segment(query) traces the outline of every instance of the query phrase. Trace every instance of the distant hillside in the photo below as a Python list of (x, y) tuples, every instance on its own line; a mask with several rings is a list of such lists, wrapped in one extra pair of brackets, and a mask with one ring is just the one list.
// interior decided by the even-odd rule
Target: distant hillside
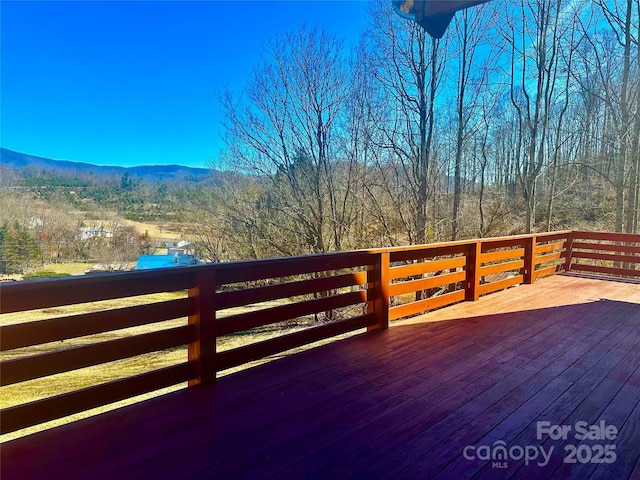
[(177, 165), (155, 165), (128, 167), (103, 166), (86, 163), (50, 159), (12, 151), (0, 147), (0, 166), (13, 170), (14, 176), (19, 177), (36, 174), (40, 171), (45, 171), (59, 175), (78, 177), (120, 177), (128, 172), (130, 176), (146, 182), (161, 182), (165, 181), (178, 182), (199, 182), (207, 180), (215, 182), (219, 179), (220, 172), (202, 168), (195, 168)]

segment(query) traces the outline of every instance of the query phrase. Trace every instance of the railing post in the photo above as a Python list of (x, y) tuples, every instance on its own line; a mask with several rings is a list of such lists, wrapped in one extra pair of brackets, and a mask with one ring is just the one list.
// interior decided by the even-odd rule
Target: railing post
[(482, 245), (481, 240), (477, 240), (470, 244), (466, 259), (465, 301), (475, 301), (479, 299), (479, 289), (478, 289), (480, 280), (479, 271), (481, 263), (481, 249)]
[(535, 272), (535, 249), (537, 242), (536, 236), (531, 234), (531, 237), (527, 239), (525, 245), (524, 263), (524, 267), (523, 284), (533, 284), (535, 280), (534, 274)]
[(188, 346), (188, 361), (196, 363), (197, 374), (195, 379), (189, 381), (189, 386), (213, 384), (216, 379), (216, 343), (215, 320), (215, 271), (198, 274), (196, 286), (188, 290), (189, 297), (195, 299), (196, 307), (196, 312), (188, 317), (188, 323), (195, 326), (197, 334), (196, 340)]
[(382, 329), (387, 329), (389, 326), (389, 314), (390, 302), (389, 293), (390, 277), (389, 273), (390, 265), (390, 256), (389, 252), (382, 252), (377, 255), (376, 263), (368, 271), (368, 294), (370, 295), (368, 305), (368, 313), (375, 313), (376, 322), (368, 327), (367, 331)]
[(572, 246), (574, 237), (573, 230), (567, 237), (565, 247), (565, 260), (564, 271), (567, 272), (571, 271), (572, 257)]

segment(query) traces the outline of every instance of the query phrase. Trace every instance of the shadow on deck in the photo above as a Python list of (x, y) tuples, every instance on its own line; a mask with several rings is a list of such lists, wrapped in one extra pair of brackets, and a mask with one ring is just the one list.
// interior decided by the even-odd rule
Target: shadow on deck
[[(640, 478), (640, 286), (558, 274), (532, 285), (522, 286), (394, 324), (390, 329), (339, 341), (219, 379), (215, 386), (188, 389), (2, 444), (2, 478), (332, 478), (445, 478), (602, 478), (615, 479)], [(617, 428), (615, 439), (586, 441), (576, 440), (576, 422), (601, 423)], [(537, 422), (571, 426), (566, 439), (554, 441), (546, 434), (537, 439)], [(611, 463), (581, 463), (600, 455), (606, 444), (616, 457)], [(507, 446), (505, 459), (484, 459), (485, 453), (501, 453), (497, 446)], [(578, 456), (571, 457), (570, 445), (576, 445)], [(521, 452), (529, 452), (530, 460), (518, 457)], [(578, 463), (565, 463), (575, 457)]]

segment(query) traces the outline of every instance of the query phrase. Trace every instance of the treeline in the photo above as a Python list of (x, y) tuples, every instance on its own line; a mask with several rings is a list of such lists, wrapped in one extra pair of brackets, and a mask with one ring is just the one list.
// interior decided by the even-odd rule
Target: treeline
[(222, 97), (226, 149), (219, 162), (238, 176), (228, 176), (222, 188), (201, 191), (190, 207), (192, 224), (197, 225), (201, 248), (210, 259), (253, 258), (578, 227), (634, 232), (638, 229), (640, 107), (639, 0), (560, 1), (556, 0), (495, 1), (459, 12), (443, 40), (433, 40), (417, 27), (393, 14), (386, 0), (371, 5), (369, 25), (358, 44), (348, 52), (341, 40), (321, 29), (304, 26), (273, 39), (242, 92), (229, 91)]
[(150, 182), (132, 176), (127, 172), (118, 177), (97, 178), (93, 175), (68, 176), (53, 170), (42, 170), (26, 169), (13, 172), (13, 181), (4, 190), (24, 194), (27, 202), (31, 202), (30, 197), (52, 205), (59, 202), (76, 210), (90, 212), (97, 210), (106, 210), (116, 212), (123, 218), (136, 221), (179, 221), (184, 204), (194, 196), (194, 192), (207, 188), (207, 183), (191, 182), (187, 180), (182, 182)]

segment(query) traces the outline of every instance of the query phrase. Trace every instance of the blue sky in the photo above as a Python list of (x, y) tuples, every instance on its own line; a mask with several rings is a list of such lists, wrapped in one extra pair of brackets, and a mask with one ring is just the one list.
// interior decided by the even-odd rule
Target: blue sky
[(218, 96), (227, 84), (237, 92), (244, 86), (252, 68), (259, 62), (262, 46), (279, 33), (302, 23), (323, 26), (345, 40), (347, 46), (355, 43), (365, 26), (367, 3), (362, 1), (206, 1), (178, 2), (162, 1), (56, 2), (1, 1), (0, 142), (2, 147), (38, 156), (106, 165), (177, 164), (206, 167), (222, 148)]

